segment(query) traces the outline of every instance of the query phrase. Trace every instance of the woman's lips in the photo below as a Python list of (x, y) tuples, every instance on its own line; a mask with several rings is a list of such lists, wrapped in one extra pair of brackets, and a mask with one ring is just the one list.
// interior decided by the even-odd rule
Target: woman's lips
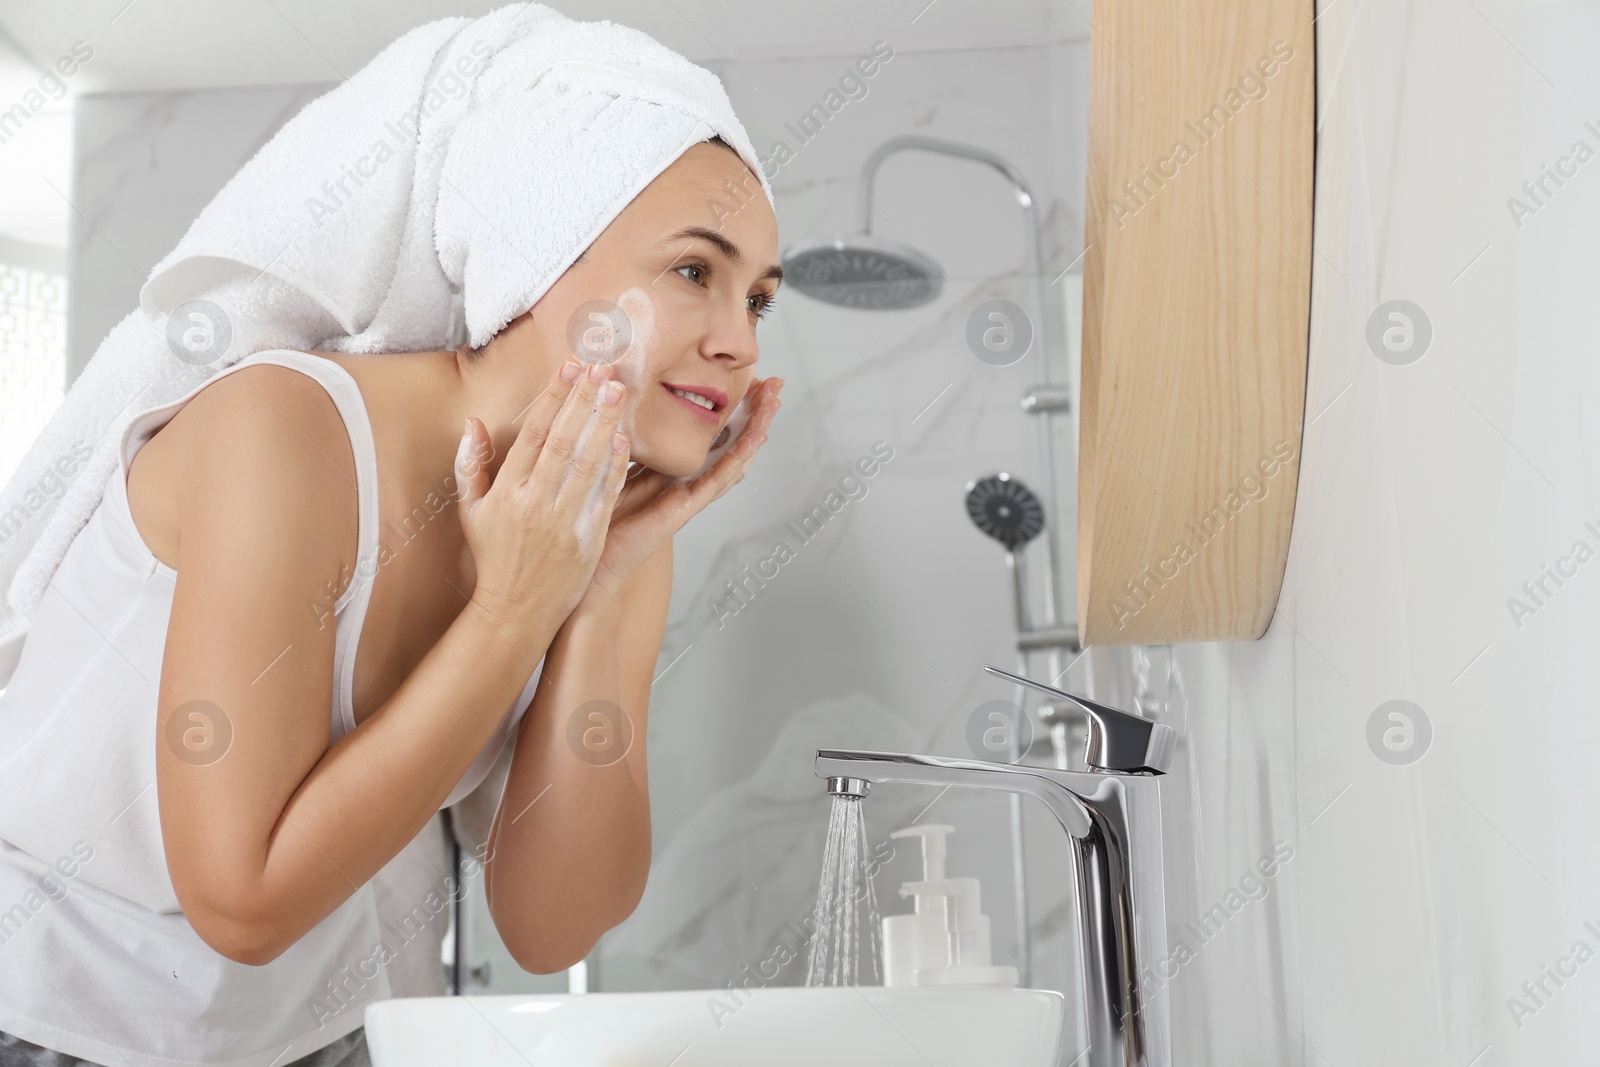
[(675, 403), (688, 413), (710, 425), (718, 425), (721, 421), (721, 417), (718, 412), (705, 408), (673, 392), (666, 384), (662, 382), (661, 387), (669, 399)]

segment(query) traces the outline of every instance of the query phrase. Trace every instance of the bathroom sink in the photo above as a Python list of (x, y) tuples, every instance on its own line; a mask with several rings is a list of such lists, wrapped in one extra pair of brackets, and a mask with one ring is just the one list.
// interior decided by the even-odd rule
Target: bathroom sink
[(875, 1067), (1050, 1067), (1055, 1064), (1064, 1010), (1063, 996), (1051, 991), (968, 987), (775, 988), (571, 995), (507, 995), (392, 999), (368, 1006), (364, 1016), (372, 1067), (666, 1067), (809, 1067), (841, 1060)]

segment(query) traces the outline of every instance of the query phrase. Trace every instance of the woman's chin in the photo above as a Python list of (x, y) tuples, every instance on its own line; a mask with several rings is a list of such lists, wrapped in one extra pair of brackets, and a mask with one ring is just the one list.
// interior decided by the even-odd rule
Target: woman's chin
[(686, 477), (696, 474), (705, 463), (707, 450), (701, 448), (696, 456), (694, 447), (653, 448), (641, 442), (630, 454), (630, 459), (641, 464), (649, 469), (671, 477)]

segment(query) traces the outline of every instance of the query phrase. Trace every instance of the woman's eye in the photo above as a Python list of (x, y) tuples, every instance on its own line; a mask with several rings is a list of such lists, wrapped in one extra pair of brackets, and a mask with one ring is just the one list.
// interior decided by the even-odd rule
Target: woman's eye
[[(764, 318), (776, 302), (775, 294), (762, 292), (753, 294), (746, 299), (750, 309), (758, 318)], [(680, 272), (689, 271), (698, 272), (697, 276), (685, 275), (686, 279), (698, 285), (706, 283), (710, 279), (712, 272), (710, 267), (702, 263), (687, 263), (673, 269)]]
[(775, 295), (764, 293), (752, 294), (749, 300), (757, 302), (750, 308), (759, 318), (765, 318), (777, 301)]

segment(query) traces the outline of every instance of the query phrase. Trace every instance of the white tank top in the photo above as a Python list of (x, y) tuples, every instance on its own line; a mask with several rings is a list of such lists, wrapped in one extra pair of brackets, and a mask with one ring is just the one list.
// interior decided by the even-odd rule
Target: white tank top
[[(332, 360), (296, 351), (270, 350), (240, 359), (177, 400), (136, 414), (120, 441), (119, 464), (90, 520), (74, 539), (35, 612), (16, 671), (0, 697), (0, 1031), (83, 1059), (133, 1067), (270, 1067), (309, 1054), (361, 1025), (364, 1005), (391, 995), (383, 966), (415, 934), (416, 922), (380, 921), (370, 881), (275, 960), (259, 968), (230, 961), (202, 942), (180, 910), (165, 864), (155, 784), (157, 689), (177, 572), (158, 561), (139, 535), (127, 501), (126, 476), (133, 454), (202, 388), (244, 366), (267, 362), (300, 370), (319, 381), (334, 399), (350, 437), (356, 468), (359, 538), (357, 573), (336, 602), (335, 692), (328, 744), (355, 728), (351, 696), (355, 659), (380, 550), (377, 463), (368, 414), (354, 378)], [(494, 735), (444, 803), (453, 805), (483, 781), (530, 703), (543, 665), (542, 659)], [(407, 902), (435, 913), (434, 901)]]

